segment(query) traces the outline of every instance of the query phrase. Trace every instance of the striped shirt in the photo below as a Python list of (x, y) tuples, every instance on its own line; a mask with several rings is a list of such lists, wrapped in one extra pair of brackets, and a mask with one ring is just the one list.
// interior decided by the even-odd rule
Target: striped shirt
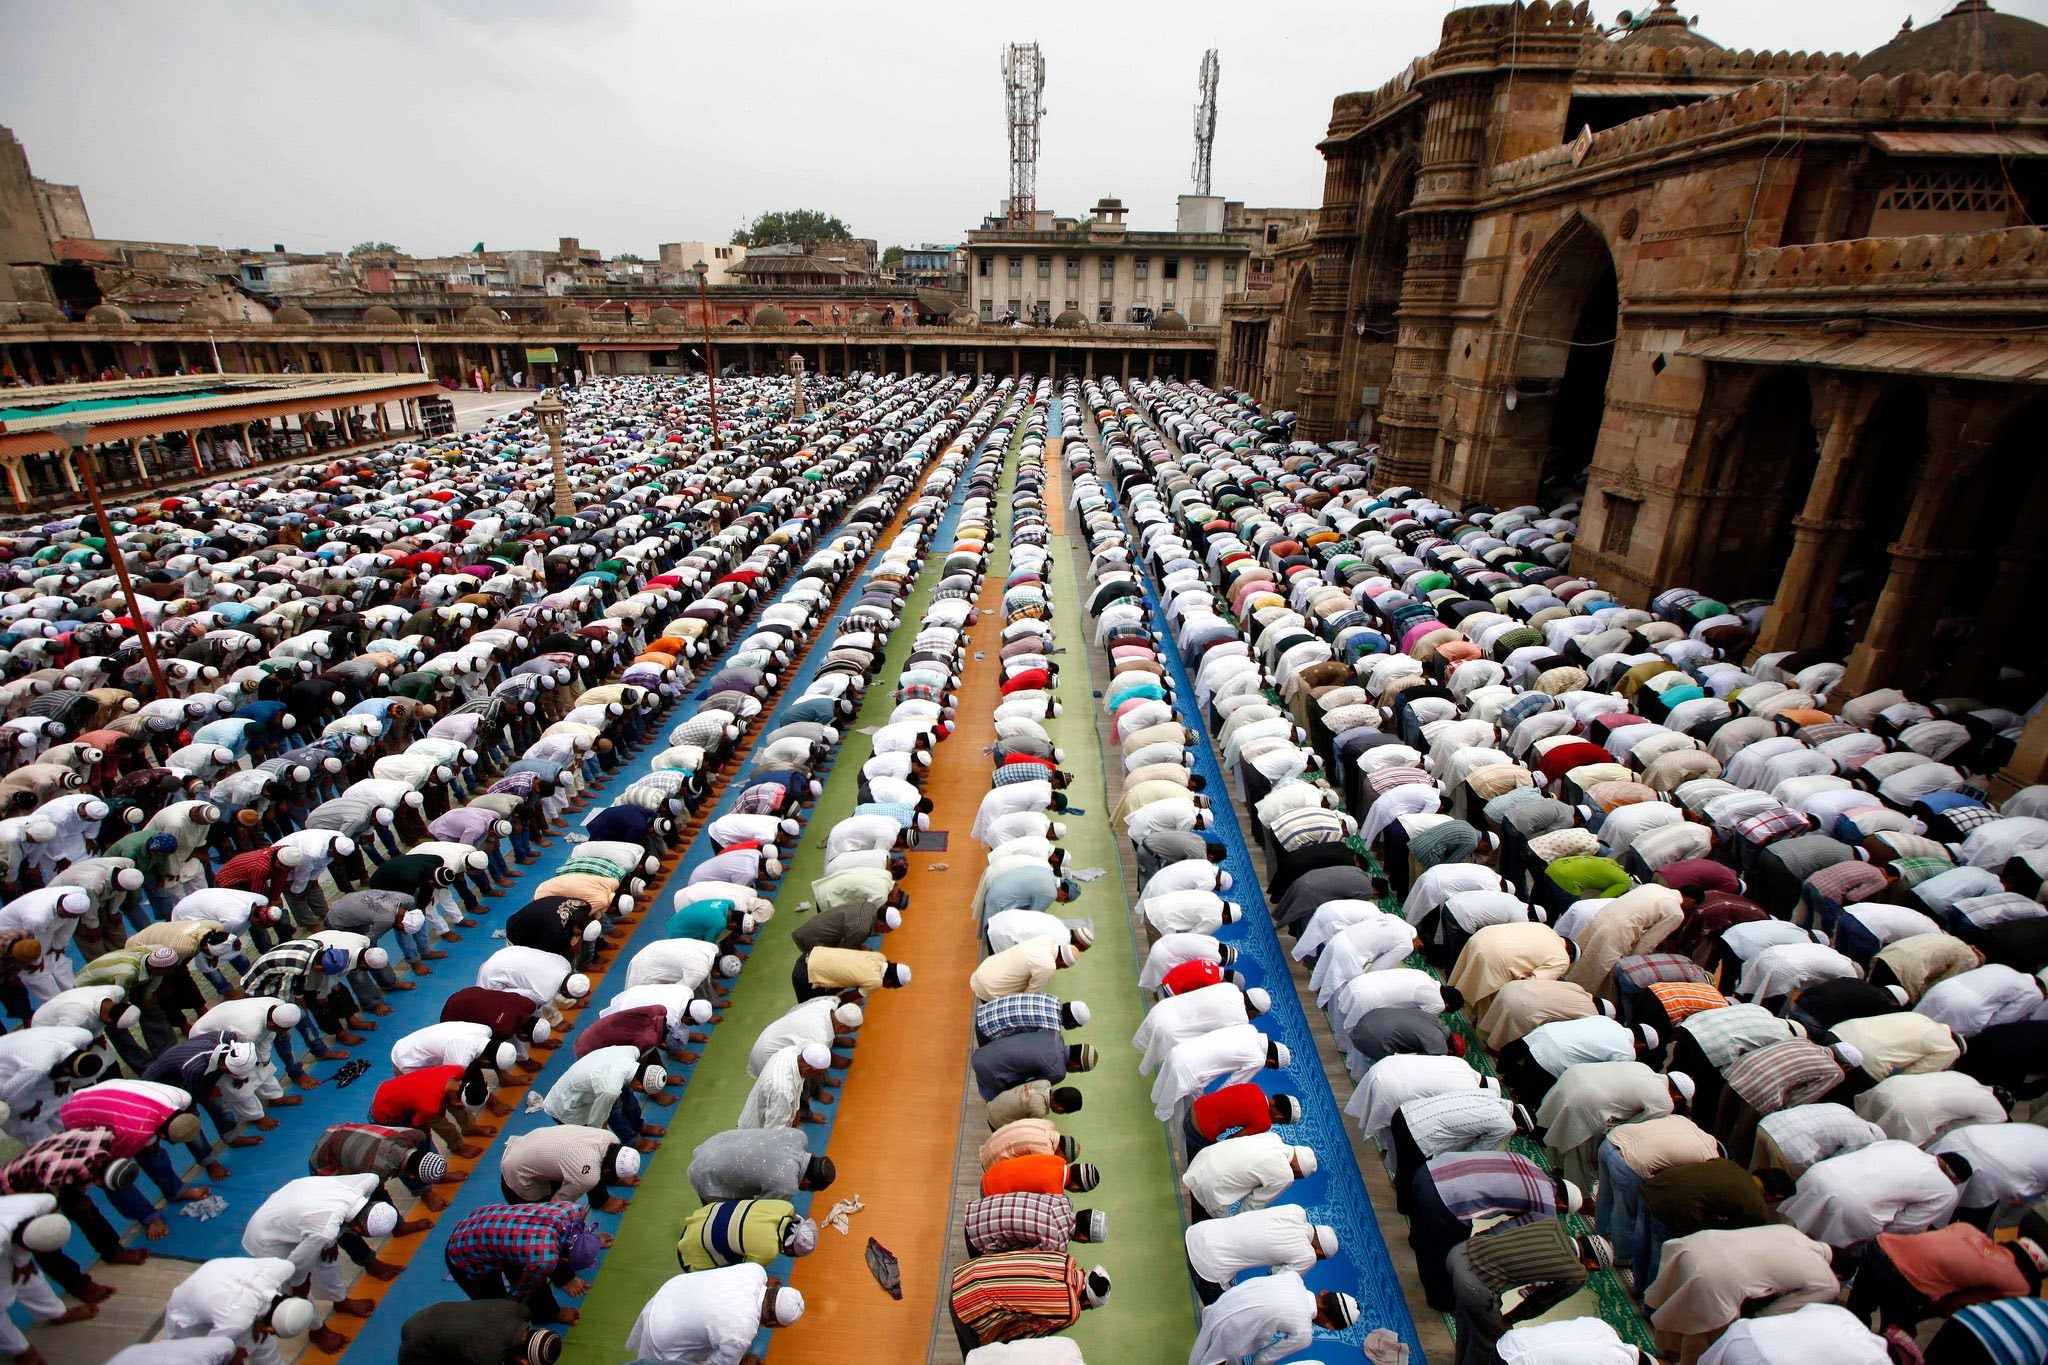
[(1067, 1195), (1026, 1192), (990, 1196), (971, 1201), (965, 1209), (965, 1241), (975, 1255), (1014, 1251), (1064, 1252), (1074, 1233), (1075, 1212)]
[(1689, 957), (1673, 953), (1652, 953), (1626, 957), (1616, 964), (1614, 971), (1617, 983), (1625, 983), (1641, 989), (1659, 983), (1699, 983), (1709, 980), (1708, 973)]
[(387, 1178), (402, 1173), (413, 1155), (426, 1147), (426, 1135), (417, 1128), (358, 1123), (334, 1124), (322, 1134), (309, 1158), (309, 1174), (320, 1176), (355, 1174), (374, 1174)]
[(1708, 983), (1693, 981), (1659, 981), (1646, 986), (1647, 991), (1662, 1004), (1668, 1019), (1674, 1026), (1701, 1013), (1727, 1007), (1726, 999), (1717, 988)]
[(1468, 1240), (1465, 1246), (1473, 1273), (1493, 1294), (1500, 1295), (1511, 1289), (1542, 1284), (1582, 1284), (1589, 1278), (1574, 1241), (1558, 1218), (1550, 1218), (1527, 1225), (1483, 1233)]
[(1759, 1131), (1770, 1138), (1795, 1177), (1807, 1168), (1827, 1158), (1861, 1149), (1886, 1137), (1884, 1130), (1843, 1105), (1834, 1103), (1810, 1103), (1782, 1109), (1760, 1119)]
[(985, 1041), (1019, 1033), (1048, 1031), (1058, 1033), (1062, 1028), (1062, 1002), (1058, 997), (1044, 993), (1029, 992), (1000, 997), (978, 1004), (974, 1012), (974, 1025), (977, 1035)]
[(1489, 1091), (1465, 1090), (1412, 1099), (1401, 1105), (1397, 1113), (1423, 1156), (1432, 1157), (1448, 1152), (1471, 1152), (1504, 1146), (1515, 1130), (1512, 1107), (1506, 1099)]
[(1551, 1174), (1526, 1157), (1501, 1151), (1451, 1153), (1431, 1159), (1426, 1166), (1438, 1196), (1452, 1216), (1464, 1221), (1506, 1215), (1523, 1222), (1535, 1217), (1549, 1217), (1559, 1213), (1557, 1180)]
[(1081, 1311), (1082, 1271), (1072, 1257), (1062, 1253), (1019, 1251), (993, 1254), (968, 1260), (956, 1272), (950, 1286), (949, 1302), (953, 1315), (985, 1344), (1044, 1336), (1064, 1330), (1077, 1320)]
[(1979, 1342), (1992, 1365), (2036, 1365), (2048, 1356), (2048, 1302), (2037, 1298), (2013, 1298), (1969, 1306), (1955, 1314), (1949, 1321), (1964, 1328)]
[(701, 1271), (748, 1261), (765, 1266), (782, 1254), (784, 1241), (799, 1217), (793, 1205), (785, 1200), (755, 1198), (713, 1202), (699, 1208), (688, 1217), (676, 1249), (679, 1264), (684, 1271)]
[(1726, 1085), (1761, 1115), (1814, 1101), (1840, 1084), (1846, 1074), (1830, 1049), (1798, 1039), (1788, 1039), (1742, 1054), (1722, 1070)]

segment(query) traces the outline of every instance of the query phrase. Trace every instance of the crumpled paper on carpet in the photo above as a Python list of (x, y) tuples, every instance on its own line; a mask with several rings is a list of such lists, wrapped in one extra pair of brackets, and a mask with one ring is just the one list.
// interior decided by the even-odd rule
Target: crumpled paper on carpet
[(1377, 1328), (1368, 1334), (1363, 1344), (1365, 1356), (1375, 1365), (1407, 1365), (1409, 1358), (1409, 1348), (1395, 1332), (1385, 1328)]
[(523, 1102), (524, 1112), (531, 1114), (539, 1112), (544, 1108), (544, 1097), (538, 1089), (528, 1089)]
[(817, 1220), (821, 1227), (830, 1227), (843, 1235), (850, 1234), (849, 1219), (852, 1214), (862, 1211), (865, 1206), (859, 1195), (837, 1201), (823, 1217)]
[(201, 1221), (209, 1221), (227, 1210), (229, 1204), (224, 1198), (216, 1194), (211, 1194), (203, 1199), (185, 1204), (180, 1211), (181, 1215)]

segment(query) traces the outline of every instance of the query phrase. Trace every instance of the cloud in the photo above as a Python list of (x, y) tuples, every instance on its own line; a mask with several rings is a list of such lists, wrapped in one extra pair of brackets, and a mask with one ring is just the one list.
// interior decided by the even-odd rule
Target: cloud
[[(1038, 203), (1078, 215), (1105, 193), (1124, 197), (1136, 227), (1164, 227), (1189, 184), (1197, 68), (1205, 47), (1220, 49), (1221, 75), (1214, 181), (1217, 192), (1261, 206), (1319, 203), (1323, 162), (1314, 149), (1337, 93), (1375, 87), (1434, 45), (1447, 5), (1440, 0), (1358, 0), (1253, 6), (1212, 0), (1050, 0), (1025, 11), (974, 4), (943, 9), (789, 0), (773, 5), (703, 7), (664, 0), (380, 0), (185, 0), (176, 6), (116, 0), (67, 6), (0, 0), (0, 120), (15, 129), (40, 177), (82, 186), (97, 229), (106, 236), (319, 250), (377, 237), (422, 254), (467, 250), (480, 237), (493, 247), (551, 247), (559, 236), (649, 256), (661, 240), (718, 240), (764, 209), (814, 206), (885, 242), (955, 241), (1008, 193), (999, 56), (1009, 40), (1039, 41), (1048, 67)], [(1867, 50), (1888, 39), (1906, 15), (1930, 23), (1951, 0), (1688, 0), (1706, 33), (1733, 47)], [(2006, 0), (2003, 10), (2048, 20), (2048, 0)]]

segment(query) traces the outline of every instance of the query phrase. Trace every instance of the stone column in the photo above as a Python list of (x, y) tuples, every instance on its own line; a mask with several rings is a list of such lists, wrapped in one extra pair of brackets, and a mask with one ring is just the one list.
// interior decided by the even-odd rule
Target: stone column
[(1820, 433), (1819, 460), (1801, 512), (1792, 520), (1796, 536), (1773, 603), (1755, 645), (1759, 653), (1810, 648), (1819, 644), (1828, 629), (1828, 609), (1849, 539), (1863, 524), (1839, 505), (1845, 494), (1862, 422), (1868, 415), (1874, 396), (1839, 377), (1831, 376), (1816, 387), (1813, 420)]
[(1983, 441), (1968, 432), (1968, 404), (1951, 385), (1938, 385), (1928, 411), (1928, 445), (1910, 495), (1911, 511), (1897, 541), (1890, 546), (1891, 565), (1865, 635), (1849, 659), (1843, 684), (1844, 696), (1915, 680), (1906, 676), (1907, 661), (1946, 597), (1945, 586), (1955, 564), (1968, 553), (1954, 547), (1971, 528), (1954, 524), (1966, 484), (1965, 470), (1982, 462)]

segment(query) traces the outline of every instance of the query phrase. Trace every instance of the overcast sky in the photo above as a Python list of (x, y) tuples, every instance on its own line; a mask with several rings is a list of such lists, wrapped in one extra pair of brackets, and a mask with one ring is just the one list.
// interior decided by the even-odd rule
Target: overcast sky
[[(422, 255), (490, 248), (552, 247), (559, 236), (650, 257), (661, 240), (720, 241), (757, 212), (786, 206), (822, 209), (883, 244), (957, 240), (1008, 192), (1000, 54), (1008, 41), (1038, 41), (1047, 65), (1038, 204), (1078, 216), (1106, 193), (1123, 197), (1136, 227), (1170, 227), (1176, 195), (1191, 190), (1193, 104), (1202, 50), (1221, 50), (1214, 192), (1262, 206), (1320, 203), (1323, 163), (1314, 150), (1336, 93), (1375, 87), (1433, 45), (1450, 0), (1049, 0), (1028, 6), (835, 3), (807, 0), (702, 6), (681, 0), (182, 0), (0, 0), (0, 122), (16, 131), (40, 178), (82, 186), (97, 233), (109, 237), (326, 250), (375, 237)], [(1706, 34), (1734, 48), (1867, 51), (1892, 37), (1905, 17), (1930, 23), (1954, 0), (1684, 0)], [(2000, 9), (2048, 22), (2048, 0), (2002, 0)], [(1600, 0), (1595, 9), (1606, 22), (1629, 0)]]

